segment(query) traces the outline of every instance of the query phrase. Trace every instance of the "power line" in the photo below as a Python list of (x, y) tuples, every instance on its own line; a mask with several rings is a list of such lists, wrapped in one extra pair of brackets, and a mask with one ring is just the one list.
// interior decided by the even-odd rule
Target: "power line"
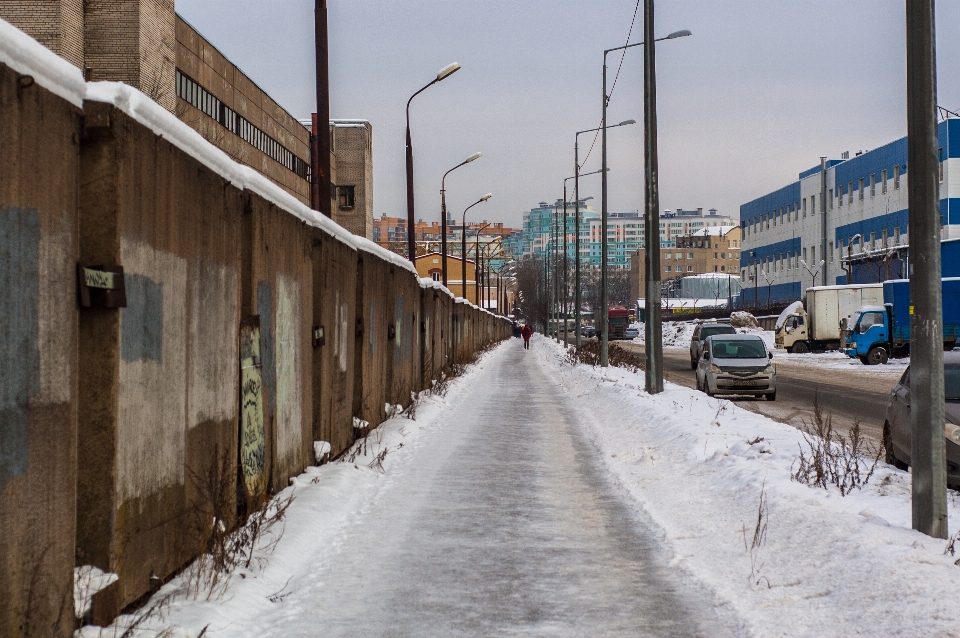
[[(617, 72), (611, 87), (609, 95), (604, 95), (604, 100), (608, 103), (612, 96), (620, 73), (627, 49), (626, 45), (629, 45), (630, 40), (635, 23), (636, 16), (639, 8), (640, 0), (637, 0), (633, 14), (625, 45), (621, 53), (621, 59), (618, 65)], [(598, 130), (595, 135), (590, 147), (580, 166), (585, 165), (597, 141), (600, 131)], [(602, 128), (602, 119), (600, 124)]]

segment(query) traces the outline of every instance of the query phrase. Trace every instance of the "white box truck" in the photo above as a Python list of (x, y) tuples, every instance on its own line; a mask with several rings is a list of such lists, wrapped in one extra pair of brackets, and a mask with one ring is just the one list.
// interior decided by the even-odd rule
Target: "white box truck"
[(883, 284), (862, 284), (812, 287), (807, 289), (806, 307), (798, 300), (782, 312), (775, 325), (775, 346), (791, 352), (800, 353), (841, 349), (845, 320), (863, 305), (883, 305)]

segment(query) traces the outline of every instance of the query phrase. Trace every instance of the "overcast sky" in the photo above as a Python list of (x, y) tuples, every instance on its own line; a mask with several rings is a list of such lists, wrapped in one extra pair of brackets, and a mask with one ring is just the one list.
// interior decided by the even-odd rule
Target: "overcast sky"
[[(369, 119), (374, 135), (374, 215), (405, 216), (404, 111), (405, 101), (449, 62), (460, 62), (462, 70), (418, 96), (411, 109), (418, 219), (439, 220), (439, 183), (444, 172), (479, 149), (485, 156), (448, 177), (448, 205), (455, 215), (488, 191), (495, 197), (469, 214), (518, 226), (524, 210), (562, 196), (563, 178), (573, 175), (574, 132), (600, 125), (602, 50), (624, 45), (637, 0), (329, 0), (331, 117)], [(821, 154), (838, 159), (841, 152), (871, 149), (905, 135), (904, 0), (658, 0), (656, 18), (658, 35), (689, 28), (693, 36), (657, 44), (661, 208), (715, 208), (736, 218), (740, 205), (794, 180), (801, 171), (818, 164)], [(304, 117), (315, 110), (313, 0), (176, 0), (177, 11), (294, 116)], [(608, 132), (611, 212), (643, 208), (642, 59), (639, 46), (628, 52), (609, 109), (609, 123), (635, 118), (638, 123)], [(937, 5), (939, 104), (960, 112), (960, 0), (940, 0)], [(598, 175), (583, 179), (580, 196), (600, 196)], [(581, 170), (587, 172), (599, 169), (599, 143)], [(642, 40), (642, 6), (630, 42)], [(594, 137), (582, 135), (581, 162)], [(620, 58), (611, 54), (611, 82)]]

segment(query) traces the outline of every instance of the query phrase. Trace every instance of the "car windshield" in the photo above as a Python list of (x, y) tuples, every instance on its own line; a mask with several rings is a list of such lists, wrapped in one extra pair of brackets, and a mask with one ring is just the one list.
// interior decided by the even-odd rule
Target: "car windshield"
[(721, 334), (736, 334), (735, 329), (731, 326), (705, 326), (701, 328), (700, 338), (705, 339), (710, 336)]
[(764, 344), (760, 339), (742, 340), (719, 340), (713, 339), (713, 357), (719, 359), (755, 359), (767, 357), (766, 348)]

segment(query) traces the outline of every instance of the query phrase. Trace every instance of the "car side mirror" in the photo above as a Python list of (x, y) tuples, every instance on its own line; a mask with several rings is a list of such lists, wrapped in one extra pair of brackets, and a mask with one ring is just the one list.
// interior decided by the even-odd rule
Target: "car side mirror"
[(768, 352), (768, 358), (772, 360), (773, 356), (773, 354), (772, 352)]
[(710, 356), (709, 351), (705, 350), (703, 352), (703, 359), (708, 360), (710, 359)]

